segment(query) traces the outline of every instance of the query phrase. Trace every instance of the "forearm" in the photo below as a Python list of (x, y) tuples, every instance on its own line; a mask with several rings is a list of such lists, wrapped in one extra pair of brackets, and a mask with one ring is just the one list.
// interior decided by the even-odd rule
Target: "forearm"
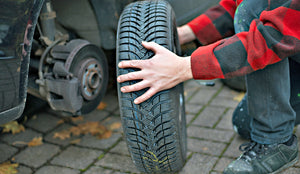
[(177, 28), (178, 32), (179, 41), (181, 45), (192, 41), (196, 39), (196, 37), (191, 28), (187, 25), (183, 25), (183, 26)]

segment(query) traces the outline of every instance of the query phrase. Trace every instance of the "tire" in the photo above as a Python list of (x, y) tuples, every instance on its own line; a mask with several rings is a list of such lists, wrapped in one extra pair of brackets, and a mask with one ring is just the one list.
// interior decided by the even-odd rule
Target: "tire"
[(238, 76), (240, 77), (236, 77), (228, 79), (223, 79), (221, 80), (224, 84), (232, 89), (239, 91), (246, 91), (246, 87), (245, 76)]
[[(85, 114), (89, 113), (94, 110), (98, 106), (105, 94), (107, 88), (109, 75), (108, 74), (108, 65), (105, 54), (104, 53), (101, 49), (94, 45), (87, 45), (80, 49), (76, 54), (72, 63), (70, 67), (70, 72), (72, 72), (78, 79), (80, 83), (79, 88), (80, 93), (83, 98), (83, 104), (81, 110), (81, 114)], [(91, 93), (90, 96), (87, 95), (83, 85), (85, 76), (85, 72), (84, 71), (90, 70), (89, 65), (94, 65), (97, 67), (92, 67), (94, 70), (95, 68), (98, 73), (94, 76), (99, 81), (93, 91), (96, 93)]]
[[(173, 88), (158, 93), (146, 101), (138, 105), (134, 104), (134, 99), (144, 93), (147, 89), (135, 92), (127, 93), (121, 93), (120, 88), (124, 86), (131, 85), (138, 81), (131, 81), (118, 84), (118, 94), (122, 124), (129, 152), (135, 165), (141, 172), (150, 173), (171, 173), (179, 170), (183, 167), (186, 157), (186, 129), (183, 84), (180, 84)], [(117, 65), (120, 61), (127, 60), (141, 60), (150, 59), (155, 54), (151, 51), (146, 49), (141, 45), (141, 41), (153, 41), (180, 55), (180, 46), (178, 40), (174, 13), (170, 5), (164, 1), (156, 0), (154, 1), (141, 1), (130, 4), (124, 10), (119, 20), (117, 40)], [(136, 71), (136, 69), (119, 69), (117, 66), (117, 75), (125, 74), (131, 72)]]

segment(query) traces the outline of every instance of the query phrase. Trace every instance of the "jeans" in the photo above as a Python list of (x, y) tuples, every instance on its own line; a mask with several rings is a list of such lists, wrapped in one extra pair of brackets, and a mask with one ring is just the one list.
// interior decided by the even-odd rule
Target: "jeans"
[[(247, 94), (238, 106), (233, 115), (233, 123), (236, 127), (241, 135), (251, 139), (256, 142), (263, 144), (284, 143), (292, 136), (294, 126), (300, 122), (300, 64), (294, 60), (300, 60), (300, 54), (293, 57), (284, 59), (276, 64), (270, 65), (265, 68), (246, 75)], [(239, 6), (236, 14), (235, 15), (234, 24), (236, 33), (243, 31), (247, 31), (250, 24), (253, 19), (258, 17), (262, 10), (267, 5), (265, 0), (244, 0)]]

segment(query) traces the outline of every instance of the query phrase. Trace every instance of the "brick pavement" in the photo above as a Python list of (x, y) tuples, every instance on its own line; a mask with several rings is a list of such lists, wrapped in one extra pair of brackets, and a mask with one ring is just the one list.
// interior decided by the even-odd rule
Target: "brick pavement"
[[(123, 139), (122, 129), (116, 130), (109, 139), (99, 139), (90, 135), (84, 135), (64, 140), (54, 139), (53, 136), (55, 132), (68, 129), (75, 124), (73, 123), (56, 124), (63, 117), (54, 112), (44, 111), (27, 121), (25, 124), (26, 131), (15, 135), (7, 134), (0, 134), (0, 164), (6, 161), (13, 160), (21, 165), (18, 169), (20, 174), (29, 174), (33, 173), (38, 174), (106, 174), (139, 173), (132, 162), (128, 153), (125, 141)], [(229, 163), (239, 155), (238, 146), (245, 141), (235, 134), (232, 128), (231, 121), (231, 116), (235, 107), (239, 102), (233, 99), (240, 94), (224, 86), (218, 80), (213, 88), (199, 85), (194, 81), (189, 81), (185, 83), (186, 108), (188, 140), (188, 158), (185, 165), (179, 174), (186, 174), (203, 173), (219, 174)], [(97, 110), (85, 116), (83, 121), (106, 121), (102, 124), (108, 125), (120, 121), (116, 92), (108, 92), (103, 101), (108, 104), (104, 110)], [(43, 145), (34, 147), (28, 147), (23, 144), (16, 144), (15, 141), (21, 141), (28, 142), (38, 136), (43, 136)], [(300, 173), (300, 163), (282, 173), (293, 174)], [(300, 126), (295, 128), (296, 136), (300, 137)], [(71, 143), (78, 138), (81, 140), (78, 144)]]

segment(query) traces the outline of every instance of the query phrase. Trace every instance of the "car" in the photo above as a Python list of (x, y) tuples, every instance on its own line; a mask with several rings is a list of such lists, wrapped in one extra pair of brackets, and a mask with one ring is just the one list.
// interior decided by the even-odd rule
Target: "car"
[[(35, 103), (46, 103), (55, 111), (67, 113), (70, 115), (79, 115), (89, 113), (95, 109), (105, 94), (109, 80), (114, 84), (115, 74), (115, 63), (116, 35), (119, 17), (125, 6), (135, 1), (133, 0), (69, 0), (65, 1), (55, 0), (42, 0), (38, 1), (28, 0), (22, 1), (18, 0), (14, 1), (4, 0), (0, 2), (1, 9), (0, 14), (0, 93), (1, 98), (0, 103), (0, 125), (16, 119), (22, 115), (28, 95), (27, 105), (34, 100), (39, 101)], [(168, 0), (176, 14), (177, 25), (183, 25), (201, 13), (209, 7), (214, 5), (219, 1), (189, 0), (185, 1), (175, 0)]]

